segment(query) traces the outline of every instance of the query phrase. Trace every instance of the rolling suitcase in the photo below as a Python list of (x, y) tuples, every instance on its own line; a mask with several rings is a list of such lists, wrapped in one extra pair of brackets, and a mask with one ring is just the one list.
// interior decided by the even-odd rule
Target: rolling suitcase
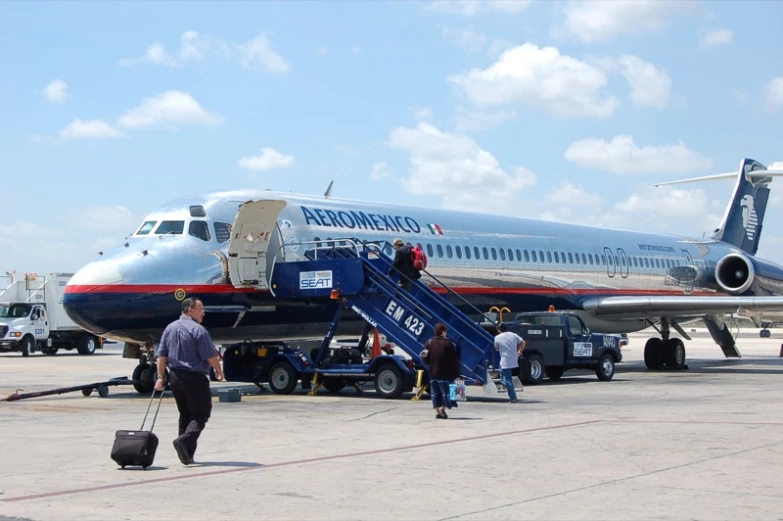
[(141, 466), (144, 470), (153, 463), (159, 442), (158, 437), (152, 432), (162, 402), (163, 392), (162, 390), (157, 408), (149, 431), (143, 430), (154, 399), (155, 391), (153, 390), (149, 405), (141, 426), (139, 430), (118, 430), (115, 434), (115, 438), (111, 453), (111, 458), (124, 469), (128, 465)]

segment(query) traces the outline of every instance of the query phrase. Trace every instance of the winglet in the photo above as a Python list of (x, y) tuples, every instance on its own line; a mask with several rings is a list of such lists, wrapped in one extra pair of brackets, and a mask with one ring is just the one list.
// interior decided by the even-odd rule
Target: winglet
[(328, 186), (328, 187), (324, 195), (325, 198), (329, 198), (331, 194), (331, 192), (333, 185), (334, 181), (332, 180)]

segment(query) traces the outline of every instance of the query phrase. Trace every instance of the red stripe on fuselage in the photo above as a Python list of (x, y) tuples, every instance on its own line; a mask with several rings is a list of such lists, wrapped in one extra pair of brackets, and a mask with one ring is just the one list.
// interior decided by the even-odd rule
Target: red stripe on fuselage
[[(260, 290), (253, 288), (237, 288), (231, 285), (220, 284), (210, 285), (137, 284), (111, 284), (107, 285), (67, 285), (64, 293), (74, 294), (93, 293), (169, 293), (181, 289), (188, 293), (230, 294), (239, 292), (244, 293), (269, 293), (269, 290)], [(618, 289), (582, 288), (578, 289), (556, 288), (472, 287), (453, 288), (456, 293), (465, 294), (558, 295), (593, 295), (634, 296), (684, 296), (683, 291), (669, 290)], [(712, 292), (701, 292), (693, 291), (689, 296), (719, 296), (720, 294)], [(447, 293), (445, 288), (430, 288), (437, 293)]]

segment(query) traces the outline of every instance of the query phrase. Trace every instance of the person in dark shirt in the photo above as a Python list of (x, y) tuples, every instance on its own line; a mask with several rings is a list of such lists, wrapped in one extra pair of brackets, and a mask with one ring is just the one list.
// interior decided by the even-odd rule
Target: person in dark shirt
[[(414, 267), (411, 254), (413, 247), (409, 244), (406, 245), (401, 238), (396, 238), (393, 243), (396, 250), (395, 257), (392, 266), (401, 272), (402, 276), (401, 275), (399, 283), (407, 292), (411, 290), (411, 279), (415, 280), (421, 278), (421, 273)], [(394, 272), (394, 268), (389, 271), (390, 277)]]
[(179, 413), (179, 436), (172, 442), (181, 462), (185, 465), (192, 463), (197, 447), (197, 441), (211, 415), (212, 401), (209, 379), (210, 367), (215, 370), (216, 378), (222, 382), (225, 378), (217, 357), (218, 353), (207, 330), (200, 324), (205, 313), (203, 304), (199, 299), (189, 298), (182, 302), (182, 314), (179, 319), (168, 325), (164, 331), (157, 352), (157, 364), (158, 378), (154, 390), (163, 391), (165, 382), (164, 377), (167, 364), (170, 369), (170, 385)]
[(459, 375), (459, 364), (456, 349), (452, 341), (446, 337), (448, 328), (442, 322), (435, 325), (435, 336), (427, 341), (424, 347), (426, 351), (421, 358), (429, 367), (429, 374), (430, 394), (437, 419), (447, 419), (446, 408), (458, 407), (458, 404), (450, 399), (449, 387)]

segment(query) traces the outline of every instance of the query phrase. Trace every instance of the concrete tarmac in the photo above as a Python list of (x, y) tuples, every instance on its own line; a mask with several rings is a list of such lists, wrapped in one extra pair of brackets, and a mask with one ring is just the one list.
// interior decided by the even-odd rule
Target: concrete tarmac
[[(698, 520), (783, 520), (779, 485), (783, 475), (782, 330), (773, 330), (772, 339), (759, 339), (757, 329), (739, 332), (740, 359), (724, 359), (721, 350), (699, 329), (686, 344), (689, 370), (648, 372), (642, 362), (644, 343), (649, 334), (633, 334), (612, 382), (600, 382), (591, 371), (567, 372), (561, 381), (525, 387), (517, 404), (509, 404), (506, 395), (486, 396), (480, 388), (468, 388), (469, 400), (449, 411), (449, 420), (436, 420), (429, 401), (378, 399), (371, 387), (361, 395), (350, 389), (333, 396), (324, 390), (312, 397), (299, 390), (287, 397), (266, 392), (243, 396), (239, 403), (214, 402), (213, 415), (200, 441), (195, 465), (182, 466), (170, 442), (176, 436), (177, 410), (170, 392), (166, 394), (154, 429), (161, 441), (153, 467), (119, 469), (109, 456), (116, 429), (138, 429), (149, 400), (129, 387), (111, 387), (109, 397), (83, 396), (80, 392), (0, 403), (0, 520), (178, 520), (198, 517), (206, 519), (335, 520), (535, 520), (693, 519)], [(91, 357), (69, 352), (23, 358), (17, 353), (0, 354), (0, 399), (20, 388), (26, 392), (130, 376), (135, 362), (121, 358), (121, 350), (111, 344)], [(213, 388), (237, 386), (213, 382)]]

